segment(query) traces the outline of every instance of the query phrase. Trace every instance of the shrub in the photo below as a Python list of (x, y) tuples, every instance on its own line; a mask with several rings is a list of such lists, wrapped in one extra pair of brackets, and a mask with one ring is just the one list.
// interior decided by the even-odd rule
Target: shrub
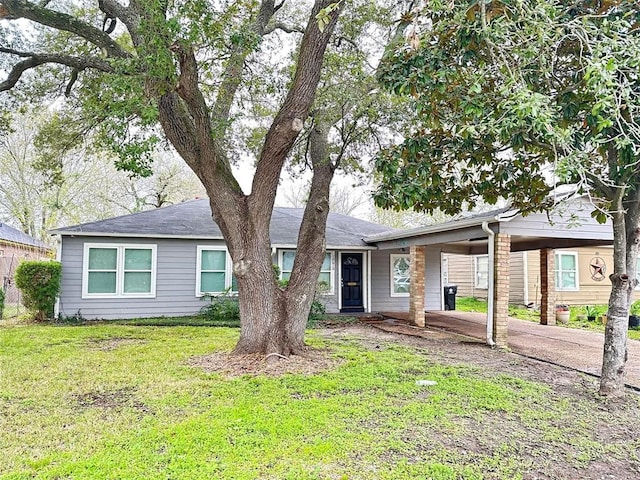
[(319, 281), (317, 285), (316, 290), (314, 294), (314, 299), (311, 306), (307, 322), (307, 327), (313, 327), (317, 326), (318, 322), (323, 319), (326, 315), (326, 306), (320, 299), (321, 296), (329, 291), (329, 284), (324, 281)]
[(42, 321), (53, 317), (55, 301), (60, 289), (61, 271), (61, 266), (60, 262), (52, 261), (23, 261), (18, 266), (15, 273), (15, 281), (17, 286), (22, 292), (24, 305), (35, 314), (36, 321)]
[(200, 312), (206, 319), (218, 324), (225, 325), (239, 324), (240, 318), (240, 310), (237, 296), (230, 294), (229, 290), (228, 290), (219, 295), (208, 295), (202, 296), (203, 300), (210, 300), (209, 304), (201, 308)]

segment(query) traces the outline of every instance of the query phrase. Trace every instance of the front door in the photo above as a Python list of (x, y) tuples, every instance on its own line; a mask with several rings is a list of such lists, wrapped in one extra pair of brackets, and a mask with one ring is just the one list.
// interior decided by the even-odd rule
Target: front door
[(341, 312), (364, 312), (362, 289), (362, 253), (343, 253), (341, 257), (342, 261), (341, 270), (341, 282), (342, 304)]

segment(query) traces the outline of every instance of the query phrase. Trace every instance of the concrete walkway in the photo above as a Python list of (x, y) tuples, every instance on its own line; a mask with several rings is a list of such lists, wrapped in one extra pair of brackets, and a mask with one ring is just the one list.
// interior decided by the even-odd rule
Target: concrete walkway
[[(554, 326), (548, 326), (509, 317), (508, 326), (508, 341), (510, 349), (516, 353), (588, 373), (599, 377), (602, 363), (604, 333)], [(426, 312), (426, 330), (435, 329), (459, 334), (486, 341), (486, 318), (484, 314), (468, 312), (447, 311), (445, 312)], [(379, 328), (400, 333), (421, 336), (422, 329), (409, 325), (407, 313), (382, 313), (387, 319), (381, 322), (370, 322)], [(640, 389), (640, 341), (628, 340), (628, 355), (625, 384), (636, 389)]]

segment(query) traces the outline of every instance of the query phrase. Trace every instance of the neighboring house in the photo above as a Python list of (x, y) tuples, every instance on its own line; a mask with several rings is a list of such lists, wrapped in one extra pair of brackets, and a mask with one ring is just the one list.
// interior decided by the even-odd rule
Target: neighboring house
[(34, 260), (49, 258), (51, 254), (50, 250), (43, 242), (32, 237), (18, 230), (3, 223), (0, 223), (0, 286), (5, 292), (5, 303), (19, 303), (19, 290), (15, 287), (14, 280), (15, 270), (20, 261), (27, 259)]
[[(186, 315), (198, 312), (203, 305), (203, 296), (235, 289), (231, 260), (221, 232), (212, 220), (208, 199), (199, 199), (163, 208), (55, 230), (51, 232), (62, 237), (58, 256), (63, 265), (59, 315), (69, 316), (79, 312), (83, 317), (104, 319)], [(409, 254), (407, 249), (378, 250), (375, 245), (366, 243), (363, 237), (390, 232), (390, 228), (343, 215), (329, 213), (326, 232), (326, 254), (319, 279), (327, 286), (322, 298), (329, 312), (407, 311), (409, 302)], [(273, 260), (280, 268), (282, 279), (288, 278), (292, 267), (303, 210), (292, 208), (274, 208), (270, 232), (273, 249)]]
[[(554, 278), (556, 302), (571, 305), (595, 305), (608, 303), (611, 290), (611, 283), (609, 276), (613, 269), (613, 247), (609, 245), (588, 247), (579, 247), (568, 249), (555, 249), (554, 254)], [(445, 254), (443, 258), (443, 269), (447, 271), (447, 282), (458, 285), (458, 295), (487, 299), (488, 283), (488, 255), (467, 255)], [(540, 262), (540, 250), (523, 252), (513, 252), (510, 258), (510, 276), (509, 303), (523, 305), (531, 304), (539, 306), (541, 299)], [(634, 300), (640, 299), (640, 284), (634, 295)], [(640, 257), (637, 272), (640, 281)]]

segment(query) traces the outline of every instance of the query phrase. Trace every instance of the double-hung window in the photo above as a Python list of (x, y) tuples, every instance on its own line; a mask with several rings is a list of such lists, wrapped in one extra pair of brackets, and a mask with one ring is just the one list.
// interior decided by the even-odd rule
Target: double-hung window
[(489, 270), (488, 265), (488, 255), (479, 255), (475, 257), (475, 288), (482, 289), (488, 289)]
[(85, 244), (84, 249), (83, 272), (83, 298), (134, 297), (142, 298), (147, 297), (155, 297), (156, 261), (156, 245), (120, 244)]
[[(323, 261), (317, 283), (325, 287), (321, 293), (328, 294), (334, 294), (334, 256), (333, 252), (326, 252)], [(296, 250), (286, 250), (280, 251), (279, 260), (279, 265), (281, 273), (280, 279), (284, 280), (289, 280), (292, 271), (296, 253)]]
[(578, 280), (578, 255), (574, 252), (559, 252), (555, 254), (555, 286), (557, 291), (576, 291), (579, 289)]
[(208, 294), (217, 294), (229, 291), (233, 293), (237, 293), (237, 287), (235, 279), (232, 272), (232, 261), (225, 247), (221, 246), (197, 246), (196, 296), (202, 296)]
[(410, 292), (410, 255), (406, 254), (390, 254), (390, 260), (391, 296), (396, 297), (409, 296)]

